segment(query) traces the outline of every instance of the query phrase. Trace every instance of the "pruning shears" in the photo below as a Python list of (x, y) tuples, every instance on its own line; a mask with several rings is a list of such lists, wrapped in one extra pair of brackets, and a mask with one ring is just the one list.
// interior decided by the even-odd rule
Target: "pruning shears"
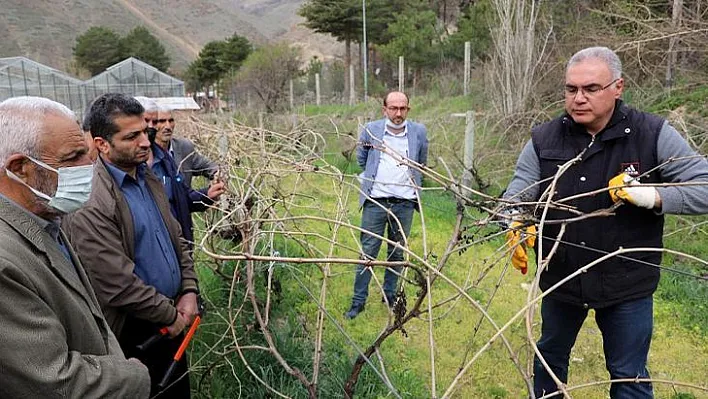
[(200, 324), (201, 320), (205, 315), (206, 311), (204, 304), (200, 296), (198, 298), (197, 304), (198, 306), (198, 313), (174, 356), (170, 365), (162, 379), (157, 386), (162, 391), (167, 386), (178, 364), (185, 352), (191, 340)]

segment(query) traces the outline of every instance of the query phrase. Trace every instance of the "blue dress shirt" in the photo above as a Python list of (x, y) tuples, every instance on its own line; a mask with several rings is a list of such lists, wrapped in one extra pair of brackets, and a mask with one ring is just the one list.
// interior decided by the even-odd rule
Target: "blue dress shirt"
[(146, 284), (152, 286), (160, 293), (170, 298), (176, 298), (181, 285), (181, 275), (177, 253), (172, 243), (164, 221), (157, 205), (147, 185), (145, 178), (147, 171), (147, 164), (138, 165), (135, 179), (120, 169), (106, 162), (107, 169), (119, 187), (127, 202), (130, 209), (134, 226), (135, 255), (134, 260), (135, 267), (133, 272)]
[(151, 169), (154, 174), (163, 184), (170, 203), (172, 204), (174, 200), (172, 185), (172, 178), (168, 172), (168, 165), (166, 164), (169, 160), (165, 152), (157, 144), (152, 144), (153, 162)]

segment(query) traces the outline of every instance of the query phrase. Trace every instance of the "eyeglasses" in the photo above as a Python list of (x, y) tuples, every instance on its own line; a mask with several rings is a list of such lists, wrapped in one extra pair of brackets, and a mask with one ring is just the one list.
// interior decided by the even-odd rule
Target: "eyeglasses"
[(400, 107), (388, 106), (387, 109), (389, 112), (393, 112), (394, 113), (399, 111), (401, 112), (405, 112), (409, 110), (409, 107), (405, 106), (404, 107)]
[(564, 88), (564, 92), (566, 97), (575, 97), (578, 92), (582, 92), (585, 97), (591, 97), (601, 92), (608, 88), (619, 80), (618, 78), (604, 86), (602, 86), (599, 84), (593, 84), (585, 86), (579, 87), (571, 85), (566, 85)]
[[(175, 121), (174, 118), (171, 118), (167, 119), (152, 119), (153, 126), (159, 123), (163, 123), (167, 122), (172, 123)], [(146, 119), (146, 122), (149, 122), (149, 119)]]

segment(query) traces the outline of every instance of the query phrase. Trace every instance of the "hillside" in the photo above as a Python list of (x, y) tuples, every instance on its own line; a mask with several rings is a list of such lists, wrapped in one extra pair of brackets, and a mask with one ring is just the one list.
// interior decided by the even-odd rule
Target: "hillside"
[(252, 23), (256, 24), (261, 33), (273, 40), (283, 40), (299, 46), (302, 50), (304, 62), (315, 56), (325, 60), (334, 56), (342, 56), (344, 52), (344, 46), (328, 35), (317, 34), (301, 25), (303, 19), (297, 15), (297, 10), (305, 0), (231, 0), (240, 11), (251, 18)]
[(172, 59), (173, 69), (182, 70), (197, 55), (202, 45), (211, 40), (220, 40), (236, 32), (255, 43), (283, 40), (300, 44), (305, 50), (306, 59), (313, 55), (328, 55), (337, 51), (337, 46), (333, 39), (322, 35), (317, 35), (298, 25), (301, 20), (295, 13), (303, 0), (211, 0), (207, 2), (194, 0), (71, 0), (0, 0), (0, 30), (6, 34), (0, 44), (0, 58), (21, 55), (62, 70), (69, 70), (75, 38), (91, 26), (98, 25), (107, 26), (122, 34), (139, 25), (144, 25), (162, 41)]

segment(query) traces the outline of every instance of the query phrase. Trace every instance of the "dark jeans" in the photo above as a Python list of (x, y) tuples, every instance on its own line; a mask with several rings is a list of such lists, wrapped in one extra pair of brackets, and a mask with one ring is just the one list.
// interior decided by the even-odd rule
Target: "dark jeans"
[[(381, 206), (367, 200), (363, 205), (361, 228), (366, 231), (376, 234), (403, 245), (405, 237), (409, 235), (414, 212), (417, 205), (415, 201), (396, 199), (377, 199)], [(354, 287), (353, 305), (360, 305), (365, 303), (368, 296), (369, 285), (371, 278), (372, 268), (365, 268), (361, 265), (357, 265)], [(377, 258), (381, 246), (382, 240), (362, 231), (360, 239), (365, 258), (373, 260)], [(397, 280), (402, 267), (386, 268), (383, 287), (385, 295), (389, 298), (393, 298), (396, 292)], [(388, 243), (387, 248), (387, 261), (403, 261), (403, 250)], [(403, 231), (402, 235), (398, 223), (399, 221)], [(390, 210), (393, 215), (389, 214), (386, 210)]]
[[(595, 318), (602, 335), (606, 367), (610, 374), (611, 379), (630, 378), (650, 378), (646, 365), (653, 327), (653, 297), (649, 296), (641, 299), (633, 300), (605, 308), (595, 309)], [(542, 301), (542, 334), (538, 344), (539, 350), (550, 367), (562, 382), (567, 383), (569, 360), (570, 353), (580, 329), (588, 313), (587, 309), (545, 297)], [(614, 399), (630, 399), (653, 398), (652, 383), (612, 383), (609, 396)], [(557, 387), (539, 360), (534, 358), (534, 390), (537, 397), (557, 391)]]
[(190, 387), (188, 371), (187, 354), (183, 355), (168, 384), (168, 388), (161, 392), (157, 386), (165, 374), (184, 337), (183, 333), (172, 339), (165, 337), (148, 348), (144, 351), (139, 351), (136, 347), (158, 332), (158, 327), (151, 323), (144, 320), (128, 317), (121, 333), (119, 342), (126, 358), (135, 357), (147, 366), (151, 380), (151, 398), (160, 393), (156, 398), (177, 398), (190, 399)]

